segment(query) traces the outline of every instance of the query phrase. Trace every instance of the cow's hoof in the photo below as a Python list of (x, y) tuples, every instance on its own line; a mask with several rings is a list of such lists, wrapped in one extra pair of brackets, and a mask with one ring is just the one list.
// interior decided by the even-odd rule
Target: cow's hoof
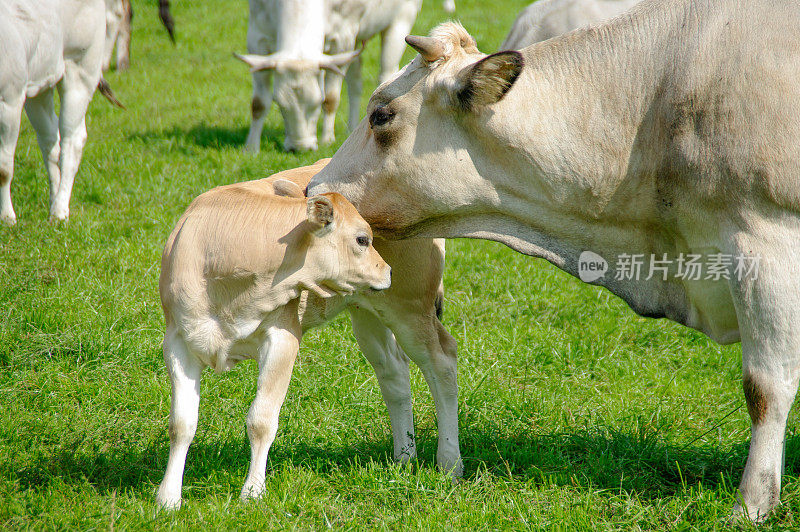
[(167, 494), (162, 494), (160, 490), (156, 498), (156, 502), (160, 510), (171, 511), (175, 511), (181, 508), (181, 500), (180, 496), (169, 495)]
[(250, 143), (246, 143), (243, 148), (243, 152), (251, 154), (258, 154), (260, 151), (260, 145), (258, 144)]
[(775, 508), (766, 509), (760, 508), (749, 509), (738, 503), (736, 503), (733, 509), (733, 512), (729, 522), (732, 525), (740, 525), (750, 523), (758, 525), (766, 520)]
[(13, 213), (9, 215), (4, 215), (0, 216), (0, 222), (5, 225), (9, 226), (14, 226), (16, 223), (16, 217)]
[(260, 483), (262, 484), (245, 485), (242, 489), (240, 496), (241, 502), (247, 502), (251, 500), (260, 498), (264, 494), (265, 490), (265, 483)]
[(446, 460), (438, 461), (438, 466), (440, 470), (449, 474), (454, 481), (463, 477), (464, 469), (463, 462), (459, 456), (456, 460)]
[(62, 222), (67, 221), (69, 215), (69, 211), (68, 207), (55, 207), (51, 209), (49, 218), (51, 222)]

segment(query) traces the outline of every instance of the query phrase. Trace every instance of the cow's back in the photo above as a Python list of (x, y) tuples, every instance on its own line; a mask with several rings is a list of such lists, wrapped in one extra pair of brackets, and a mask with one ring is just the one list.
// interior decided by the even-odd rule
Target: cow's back
[[(662, 180), (669, 180), (660, 189), (681, 190), (689, 206), (703, 201), (706, 206), (729, 208), (730, 202), (759, 210), (776, 205), (800, 213), (800, 107), (800, 3), (788, 0), (762, 0), (750, 1), (730, 0), (723, 5), (703, 6), (707, 11), (695, 19), (697, 25), (691, 38), (673, 64), (679, 65), (668, 73), (662, 98), (658, 105), (657, 131), (668, 136), (666, 155), (659, 174)], [(662, 139), (653, 138), (654, 148)]]

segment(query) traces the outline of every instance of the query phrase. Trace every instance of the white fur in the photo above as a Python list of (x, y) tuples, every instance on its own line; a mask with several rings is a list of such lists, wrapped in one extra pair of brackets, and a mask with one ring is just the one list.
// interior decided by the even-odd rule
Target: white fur
[(504, 50), (520, 50), (532, 44), (552, 38), (581, 27), (607, 20), (631, 8), (642, 0), (538, 0), (522, 10), (515, 20), (509, 33), (499, 49)]
[[(494, 58), (525, 64), (510, 90), (497, 102), (472, 109), (451, 106), (465, 95), (460, 91), (484, 54), (456, 48), (452, 56), (432, 63), (417, 56), (391, 83), (380, 86), (369, 103), (368, 114), (381, 105), (392, 108), (393, 120), (378, 128), (364, 120), (310, 184), (309, 193), (336, 191), (345, 195), (384, 237), (472, 237), (500, 241), (523, 253), (540, 256), (577, 277), (580, 254), (587, 249), (613, 262), (624, 253), (669, 258), (672, 262), (671, 276), (631, 279), (607, 275), (595, 281), (616, 294), (642, 315), (668, 318), (701, 331), (720, 342), (742, 341), (745, 393), (751, 415), (752, 437), (736, 512), (761, 521), (779, 502), (786, 419), (800, 379), (800, 120), (800, 4), (792, 0), (646, 0), (616, 18)], [(675, 276), (678, 256), (691, 253), (758, 256), (761, 265), (757, 277), (690, 280)], [(463, 28), (451, 23), (440, 28), (437, 38), (468, 43)]]
[[(323, 115), (321, 142), (325, 144), (333, 142), (335, 116), (341, 93), (341, 75), (331, 71), (321, 71), (319, 65), (325, 54), (334, 55), (356, 50), (358, 46), (378, 34), (382, 35), (381, 70), (379, 80), (383, 81), (396, 72), (405, 46), (403, 40), (412, 27), (422, 0), (390, 0), (382, 2), (363, 0), (250, 0), (247, 48), (252, 57), (269, 56), (276, 60), (275, 72), (267, 70), (253, 72), (252, 120), (245, 147), (254, 153), (259, 150), (264, 120), (274, 98), (281, 112), (285, 128), (284, 148), (288, 150), (315, 150), (317, 146), (317, 122), (321, 110)], [(360, 117), (360, 100), (362, 89), (360, 58), (356, 57), (347, 69), (346, 77), (349, 99), (349, 126), (354, 128)]]
[[(13, 162), (23, 106), (35, 130), (50, 180), (50, 215), (52, 219), (65, 220), (69, 214), (69, 202), (75, 175), (77, 171), (86, 139), (85, 115), (88, 104), (100, 79), (105, 30), (105, 7), (102, 0), (0, 0), (0, 48), (6, 56), (0, 60), (0, 219), (9, 224), (17, 222), (10, 195), (10, 186), (13, 176)], [(57, 118), (54, 112), (53, 91), (57, 88), (60, 95), (61, 111)]]

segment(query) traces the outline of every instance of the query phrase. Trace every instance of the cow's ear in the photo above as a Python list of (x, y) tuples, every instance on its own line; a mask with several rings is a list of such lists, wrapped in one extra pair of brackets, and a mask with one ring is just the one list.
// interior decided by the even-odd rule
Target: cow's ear
[(522, 55), (516, 51), (502, 51), (488, 56), (474, 64), (467, 67), (458, 74), (459, 82), (456, 96), (458, 105), (463, 109), (469, 111), (475, 110), (483, 106), (490, 105), (500, 101), (510, 89), (521, 73), (524, 63)]
[(331, 199), (323, 195), (317, 195), (307, 199), (307, 218), (313, 229), (313, 232), (318, 235), (326, 232), (333, 227), (334, 219), (334, 207)]
[(303, 191), (300, 186), (293, 182), (285, 179), (278, 179), (273, 182), (273, 187), (275, 195), (296, 198), (301, 198), (305, 197)]

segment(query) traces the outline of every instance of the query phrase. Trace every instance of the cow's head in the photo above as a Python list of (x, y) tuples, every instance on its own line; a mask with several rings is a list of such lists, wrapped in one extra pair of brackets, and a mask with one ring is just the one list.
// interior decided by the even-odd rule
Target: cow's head
[(481, 176), (481, 166), (487, 167), (502, 158), (509, 143), (494, 115), (500, 101), (513, 86), (522, 69), (523, 59), (518, 52), (509, 51), (486, 56), (477, 49), (475, 41), (458, 23), (446, 23), (435, 28), (428, 37), (407, 36), (406, 41), (420, 53), (394, 77), (380, 85), (370, 99), (366, 116), (337, 152), (331, 161), (309, 184), (309, 193), (340, 192), (352, 202), (373, 228), (391, 238), (409, 236), (421, 231), (433, 221), (441, 221), (449, 216), (465, 214), (476, 206), (475, 198), (479, 196), (490, 201), (496, 195), (492, 183)]
[(317, 150), (317, 124), (324, 96), (323, 83), (323, 71), (328, 70), (344, 76), (341, 69), (353, 60), (361, 51), (357, 51), (333, 55), (321, 54), (319, 58), (313, 59), (291, 57), (281, 52), (269, 55), (234, 55), (239, 59), (248, 64), (253, 72), (263, 70), (274, 70), (273, 89), (273, 97), (279, 108), (283, 118), (285, 130), (284, 148), (288, 151)]
[[(303, 266), (314, 269), (312, 276), (318, 284), (338, 294), (347, 294), (365, 289), (382, 290), (389, 288), (391, 280), (391, 268), (381, 257), (373, 246), (373, 236), (370, 227), (351, 204), (342, 196), (336, 193), (321, 194), (307, 198), (307, 222), (311, 235)], [(286, 181), (292, 187), (302, 196), (302, 191), (293, 183)]]

